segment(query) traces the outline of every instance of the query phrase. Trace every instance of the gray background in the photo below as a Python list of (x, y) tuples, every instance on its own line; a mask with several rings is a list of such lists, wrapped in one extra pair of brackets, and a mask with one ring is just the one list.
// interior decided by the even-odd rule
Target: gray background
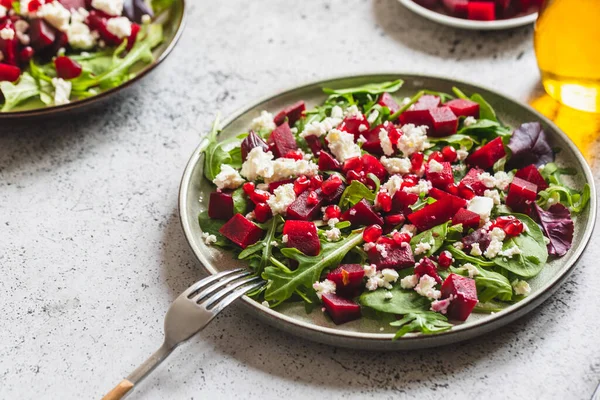
[[(225, 114), (275, 90), (331, 75), (395, 70), (436, 74), (474, 81), (526, 102), (541, 93), (532, 45), (532, 27), (497, 33), (464, 32), (440, 26), (412, 14), (394, 0), (248, 1), (231, 0), (217, 2), (193, 1), (184, 38), (163, 66), (137, 86), (114, 98), (110, 104), (77, 116), (19, 124), (3, 122), (0, 128), (0, 323), (0, 398), (98, 398), (154, 351), (161, 341), (163, 316), (171, 301), (188, 285), (203, 276), (184, 240), (177, 217), (177, 186), (187, 160), (219, 109)], [(551, 300), (526, 317), (494, 333), (463, 344), (407, 353), (371, 353), (330, 348), (285, 335), (234, 308), (227, 310), (204, 331), (182, 347), (137, 389), (131, 399), (318, 398), (418, 397), (423, 399), (494, 398), (587, 399), (600, 379), (600, 309), (597, 304), (599, 239), (595, 237), (574, 273)]]

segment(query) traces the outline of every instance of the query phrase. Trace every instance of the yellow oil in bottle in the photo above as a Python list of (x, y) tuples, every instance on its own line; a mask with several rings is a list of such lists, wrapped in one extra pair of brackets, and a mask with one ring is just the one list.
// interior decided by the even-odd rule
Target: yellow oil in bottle
[(536, 23), (534, 39), (535, 49), (544, 87), (548, 94), (561, 103), (577, 109), (592, 112), (600, 112), (600, 0), (547, 0)]

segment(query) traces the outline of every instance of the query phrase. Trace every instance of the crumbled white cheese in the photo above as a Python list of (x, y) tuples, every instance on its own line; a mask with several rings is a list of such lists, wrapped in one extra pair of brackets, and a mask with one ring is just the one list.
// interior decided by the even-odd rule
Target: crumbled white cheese
[(55, 88), (54, 101), (55, 105), (62, 105), (70, 103), (70, 96), (72, 87), (72, 83), (61, 78), (52, 78), (52, 83)]
[(383, 269), (382, 271), (378, 271), (374, 270), (369, 271), (368, 279), (366, 284), (366, 288), (371, 291), (375, 290), (380, 287), (388, 289), (392, 289), (392, 284), (398, 280), (399, 276), (397, 272), (393, 269)]
[(321, 121), (314, 121), (310, 123), (305, 126), (303, 131), (300, 133), (300, 137), (305, 138), (313, 135), (317, 137), (320, 137), (327, 134), (336, 127), (342, 122), (341, 118), (328, 117)]
[(503, 241), (506, 236), (505, 231), (497, 227), (492, 229), (492, 230), (489, 234), (491, 241), (484, 253), (484, 257), (491, 259), (495, 257), (502, 251), (503, 245)]
[(417, 231), (417, 227), (414, 225), (410, 224), (407, 224), (403, 225), (400, 231), (400, 233), (406, 233), (410, 235), (411, 237), (415, 235)]
[(469, 278), (473, 278), (478, 275), (479, 275), (479, 271), (476, 266), (470, 263), (464, 263), (460, 269), (465, 270), (468, 274)]
[(469, 126), (473, 125), (478, 122), (477, 121), (474, 117), (470, 116), (467, 116), (463, 122), (464, 126), (468, 127)]
[(388, 133), (384, 128), (380, 128), (378, 136), (380, 141), (380, 145), (383, 151), (386, 156), (390, 156), (394, 154), (394, 149)]
[(448, 298), (440, 300), (435, 300), (431, 303), (431, 307), (430, 310), (436, 312), (438, 312), (442, 314), (446, 314), (449, 306), (454, 297), (451, 294)]
[(123, 11), (123, 6), (124, 0), (92, 0), (91, 4), (93, 8), (102, 11), (107, 14), (113, 16), (120, 16)]
[(441, 292), (435, 289), (436, 283), (437, 285), (436, 279), (428, 275), (423, 275), (414, 289), (416, 292), (422, 296), (433, 299), (439, 299), (441, 296)]
[(383, 156), (380, 161), (390, 175), (399, 174), (406, 174), (410, 172), (411, 168), (411, 164), (410, 159), (406, 158), (390, 158)]
[(265, 183), (260, 183), (256, 185), (256, 189), (262, 190), (265, 191), (269, 191), (269, 185)]
[(403, 289), (412, 289), (418, 284), (419, 280), (419, 276), (415, 274), (416, 275), (409, 275), (401, 279), (400, 284)]
[(457, 158), (459, 161), (463, 161), (464, 160), (468, 157), (469, 153), (465, 146), (460, 146), (462, 147), (458, 150), (457, 151)]
[(365, 274), (366, 277), (369, 278), (375, 276), (377, 273), (376, 265), (375, 264), (372, 264), (368, 265), (364, 265), (363, 267)]
[(57, 29), (62, 32), (66, 32), (68, 30), (71, 17), (71, 13), (58, 1), (55, 1), (43, 4), (37, 11), (37, 16), (46, 20), (49, 24), (53, 26)]
[(333, 154), (341, 163), (350, 158), (361, 156), (361, 149), (354, 141), (354, 135), (350, 133), (345, 132), (335, 129), (333, 129), (327, 134), (326, 139), (329, 145), (329, 149)]
[(521, 280), (516, 280), (512, 282), (512, 286), (515, 294), (517, 295), (521, 295), (526, 296), (530, 294), (531, 290), (531, 288), (527, 281)]
[(384, 259), (388, 257), (388, 254), (385, 245), (381, 244), (376, 244), (376, 249), (381, 255)]
[(365, 286), (369, 291), (373, 291), (380, 287), (383, 287), (384, 283), (384, 281), (379, 272), (378, 274), (369, 278), (368, 279)]
[(335, 227), (336, 224), (339, 223), (339, 219), (337, 218), (331, 218), (326, 221), (329, 226), (331, 227)]
[(263, 301), (261, 304), (262, 306), (267, 307), (269, 308), (270, 306), (268, 301)]
[(500, 205), (501, 203), (500, 192), (499, 194), (498, 190), (493, 189), (495, 190), (486, 189), (484, 192), (484, 197), (492, 198), (494, 205)]
[(1, 5), (0, 6), (0, 18), (4, 18), (7, 14), (8, 10), (7, 8)]
[(506, 234), (504, 230), (500, 228), (496, 227), (489, 232), (490, 238), (493, 241), (499, 241), (501, 242), (506, 238)]
[(296, 160), (288, 158), (279, 158), (273, 161), (273, 154), (269, 150), (265, 153), (262, 147), (254, 147), (248, 154), (246, 161), (242, 164), (241, 175), (252, 181), (262, 178), (268, 183), (282, 180), (302, 175), (311, 177), (318, 173), (318, 166), (311, 161), (303, 160)]
[(500, 252), (499, 254), (504, 257), (511, 258), (515, 255), (522, 254), (522, 252), (520, 248), (515, 245), (514, 245), (509, 248)]
[(486, 172), (478, 174), (478, 178), (486, 187), (491, 189), (496, 188), (501, 189), (499, 190), (505, 191), (512, 180), (512, 176), (504, 171), (499, 171), (492, 175)]
[(397, 146), (406, 158), (416, 152), (421, 152), (432, 146), (427, 140), (427, 126), (416, 126), (412, 124), (407, 124), (401, 127), (403, 134), (399, 139)]
[[(368, 129), (367, 125), (363, 124), (360, 124), (358, 128), (359, 133), (360, 132), (364, 132), (368, 130)], [(363, 138), (365, 137), (361, 135), (361, 136), (366, 143), (366, 138)]]
[(461, 242), (455, 242), (454, 244), (453, 242), (453, 247), (459, 250), (465, 249), (464, 248), (464, 244)]
[(385, 282), (389, 283), (393, 283), (397, 281), (399, 277), (399, 275), (397, 271), (393, 269), (390, 269), (386, 268), (381, 271), (382, 276)]
[(430, 173), (439, 173), (443, 172), (444, 168), (443, 164), (440, 163), (434, 159), (432, 159), (428, 164)]
[(393, 298), (393, 293), (390, 291), (386, 291), (384, 295), (384, 298), (387, 300), (389, 300)]
[(274, 240), (270, 242), (270, 245), (274, 247), (278, 247), (278, 242)]
[(270, 177), (274, 174), (273, 167), (273, 156), (272, 152), (268, 151), (265, 153), (262, 147), (254, 147), (248, 154), (246, 160), (243, 164), (241, 170), (241, 175), (252, 181), (256, 180), (260, 177)]
[(345, 109), (344, 111), (344, 116), (347, 117), (360, 117), (363, 115), (356, 105), (352, 105)]
[(482, 255), (482, 251), (480, 247), (479, 243), (475, 243), (471, 245), (471, 249), (470, 254), (474, 256), (480, 256)]
[(425, 195), (432, 189), (432, 185), (430, 181), (421, 179), (415, 186), (409, 187), (405, 187), (403, 190), (408, 193), (412, 193), (421, 195)]
[(250, 221), (256, 220), (255, 219), (255, 215), (254, 211), (250, 211), (252, 212), (247, 213), (245, 217)]
[(236, 189), (244, 183), (244, 179), (240, 175), (234, 168), (227, 164), (223, 164), (220, 171), (212, 182), (220, 189)]
[(289, 238), (287, 234), (284, 234), (282, 237), (282, 242), (284, 243), (288, 243), (288, 240)]
[(323, 280), (325, 281), (320, 282), (316, 282), (313, 284), (313, 288), (316, 292), (317, 295), (319, 299), (321, 299), (323, 294), (335, 294), (336, 290), (336, 283), (328, 279)]
[(423, 254), (431, 250), (431, 245), (432, 244), (428, 243), (419, 242), (415, 247), (415, 249), (414, 254), (417, 255)]
[(474, 196), (469, 202), (467, 209), (481, 216), (481, 220), (485, 220), (489, 219), (492, 210), (494, 206), (494, 202), (491, 198), (482, 196)]
[(336, 228), (332, 228), (330, 229), (325, 231), (324, 234), (327, 240), (331, 242), (338, 241), (341, 237), (341, 233), (340, 229)]
[(344, 113), (343, 109), (339, 106), (338, 107), (337, 105), (332, 107), (330, 115), (331, 118), (342, 119), (344, 115)]
[(368, 120), (369, 124), (373, 124), (377, 119), (379, 116), (379, 111), (377, 110), (372, 110), (367, 118), (367, 122)]
[(15, 32), (12, 28), (6, 27), (0, 30), (0, 38), (4, 40), (13, 40), (15, 36)]
[(382, 189), (386, 191), (390, 196), (391, 197), (393, 197), (396, 192), (400, 189), (403, 182), (402, 178), (400, 176), (396, 175), (392, 175), (389, 179), (382, 187)]
[(29, 25), (25, 20), (19, 19), (21, 20), (17, 20), (15, 23), (14, 22), (16, 35), (20, 42), (22, 44), (25, 46), (29, 45), (31, 40), (29, 34), (28, 36), (25, 32), (29, 29)]
[(106, 27), (109, 32), (114, 35), (121, 39), (129, 37), (132, 33), (132, 24), (130, 20), (126, 17), (119, 17), (113, 18), (108, 19)]
[(280, 185), (274, 190), (273, 195), (268, 198), (267, 203), (271, 209), (273, 215), (285, 214), (288, 207), (291, 204), (296, 200), (296, 196), (293, 182), (288, 184)]
[(202, 237), (206, 245), (210, 245), (217, 242), (217, 239), (215, 235), (207, 232), (203, 232), (202, 235)]
[(373, 242), (368, 242), (363, 245), (363, 250), (367, 252), (374, 248), (375, 248), (376, 244)]
[(260, 131), (264, 130), (272, 131), (276, 128), (276, 124), (275, 124), (273, 115), (267, 111), (263, 110), (260, 115), (252, 120), (250, 125), (250, 129), (256, 131)]

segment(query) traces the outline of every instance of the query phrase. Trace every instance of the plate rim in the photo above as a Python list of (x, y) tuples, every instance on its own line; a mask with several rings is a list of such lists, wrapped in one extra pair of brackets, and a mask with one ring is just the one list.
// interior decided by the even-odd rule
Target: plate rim
[[(488, 87), (462, 80), (437, 75), (408, 72), (386, 71), (377, 71), (346, 75), (335, 75), (316, 80), (311, 80), (279, 90), (275, 90), (270, 93), (244, 105), (230, 114), (221, 122), (221, 126), (226, 126), (239, 117), (258, 105), (293, 92), (317, 85), (322, 86), (340, 80), (397, 76), (398, 78), (409, 77), (416, 79), (435, 79), (449, 82), (456, 85), (467, 85), (488, 91), (503, 99), (514, 103), (534, 114), (537, 118), (552, 127), (555, 131), (567, 144), (582, 167), (585, 180), (590, 186), (590, 222), (582, 234), (580, 242), (564, 267), (564, 272), (556, 276), (542, 287), (536, 295), (526, 298), (504, 310), (488, 317), (482, 321), (467, 325), (456, 325), (450, 330), (433, 335), (407, 335), (392, 342), (394, 333), (370, 333), (351, 331), (343, 331), (299, 320), (276, 311), (257, 302), (246, 296), (242, 296), (242, 301), (263, 320), (268, 320), (275, 324), (276, 322), (287, 323), (292, 327), (300, 328), (315, 333), (313, 340), (324, 342), (323, 337), (342, 337), (353, 340), (366, 340), (375, 346), (384, 342), (399, 349), (398, 344), (402, 349), (430, 347), (461, 341), (492, 331), (519, 318), (535, 308), (551, 296), (572, 272), (588, 245), (596, 223), (597, 211), (597, 195), (591, 168), (575, 144), (557, 125), (529, 105)], [(211, 275), (217, 272), (205, 256), (201, 248), (197, 247), (192, 240), (193, 233), (189, 221), (197, 221), (197, 216), (190, 217), (186, 210), (188, 193), (192, 182), (192, 174), (201, 157), (200, 151), (206, 135), (202, 135), (197, 146), (186, 164), (180, 183), (178, 198), (179, 219), (186, 240), (196, 259), (205, 271)], [(440, 343), (427, 343), (438, 338)], [(280, 329), (286, 330), (284, 326), (276, 325)]]
[(425, 18), (443, 25), (469, 30), (499, 30), (512, 29), (533, 23), (537, 20), (538, 12), (508, 19), (491, 21), (475, 21), (454, 17), (431, 10), (418, 4), (412, 0), (398, 0), (400, 3), (413, 12)]
[(177, 22), (178, 24), (177, 29), (172, 39), (164, 50), (154, 62), (144, 68), (134, 77), (118, 86), (102, 92), (96, 95), (62, 105), (56, 106), (56, 105), (28, 110), (3, 112), (0, 112), (0, 120), (12, 120), (30, 117), (50, 116), (70, 111), (76, 111), (101, 101), (114, 94), (133, 85), (145, 77), (157, 68), (170, 54), (176, 46), (184, 31), (187, 22), (188, 12), (188, 4), (186, 0), (177, 0), (181, 2), (182, 8), (181, 16)]

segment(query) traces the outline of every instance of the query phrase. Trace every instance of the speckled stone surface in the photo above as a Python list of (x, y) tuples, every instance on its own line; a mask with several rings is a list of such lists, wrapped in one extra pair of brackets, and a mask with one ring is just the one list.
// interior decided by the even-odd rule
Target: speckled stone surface
[[(437, 74), (473, 81), (525, 101), (541, 93), (531, 40), (532, 27), (497, 33), (464, 32), (440, 26), (414, 15), (393, 0), (229, 1), (192, 1), (187, 29), (178, 47), (161, 68), (135, 88), (119, 95), (110, 104), (78, 116), (26, 123), (0, 124), (0, 398), (30, 399), (39, 398), (71, 399), (98, 398), (154, 351), (161, 342), (163, 316), (171, 301), (188, 285), (203, 276), (182, 235), (177, 214), (177, 195), (180, 176), (201, 132), (206, 131), (217, 109), (226, 113), (281, 88), (332, 75), (395, 70)], [(439, 349), (404, 353), (372, 353), (336, 349), (291, 337), (258, 322), (235, 307), (225, 311), (207, 329), (180, 348), (135, 391), (131, 399), (419, 398), (424, 399), (588, 399), (600, 379), (600, 309), (598, 305), (600, 239), (595, 238), (570, 278), (553, 298), (528, 316), (503, 329), (470, 342)]]

